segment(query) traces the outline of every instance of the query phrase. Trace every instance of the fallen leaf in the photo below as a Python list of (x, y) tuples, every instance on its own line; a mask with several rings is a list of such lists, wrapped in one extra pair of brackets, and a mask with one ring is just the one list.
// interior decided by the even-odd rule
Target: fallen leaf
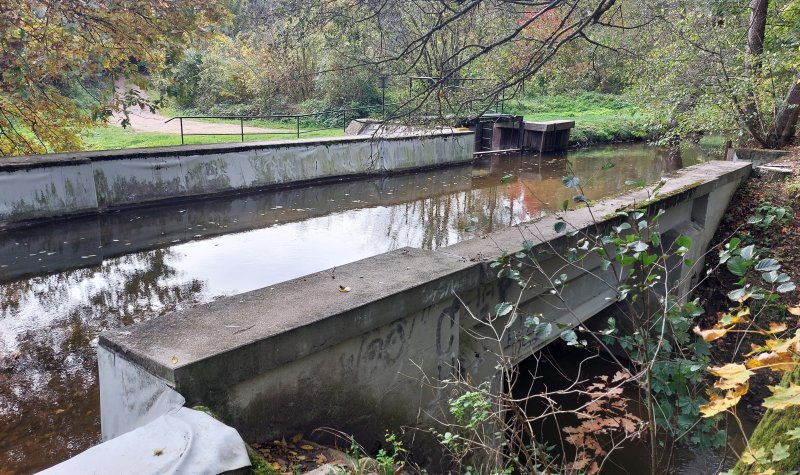
[(324, 454), (318, 454), (315, 460), (317, 464), (322, 465), (326, 463), (327, 463), (328, 459), (327, 458)]
[(175, 365), (178, 363), (178, 357), (173, 355), (171, 359), (172, 364)]
[(782, 323), (770, 322), (769, 326), (769, 330), (768, 333), (777, 333), (785, 331), (787, 327), (786, 323), (780, 322)]
[(794, 307), (787, 307), (788, 312), (793, 315), (798, 316), (800, 316), (800, 306), (796, 306)]
[(339, 291), (342, 292), (349, 292), (351, 291), (350, 287), (346, 287), (341, 285), (339, 287)]
[(308, 451), (314, 450), (314, 446), (313, 446), (309, 444), (304, 444), (299, 447), (302, 449)]
[(300, 442), (303, 438), (303, 434), (297, 434), (291, 438), (291, 442), (296, 444), (296, 443)]
[(154, 449), (153, 454), (155, 456), (160, 456), (163, 454), (164, 450), (163, 448), (156, 448), (158, 449)]

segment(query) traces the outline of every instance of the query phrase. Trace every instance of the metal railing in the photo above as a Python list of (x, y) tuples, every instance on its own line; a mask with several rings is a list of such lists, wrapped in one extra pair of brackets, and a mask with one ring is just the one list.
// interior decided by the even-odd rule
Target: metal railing
[[(382, 116), (386, 117), (386, 109), (394, 104), (375, 105), (349, 108), (302, 114), (275, 114), (256, 116), (211, 115), (205, 116), (175, 116), (164, 122), (168, 123), (178, 119), (180, 125), (181, 145), (185, 144), (185, 137), (190, 136), (240, 136), (243, 143), (246, 135), (293, 135), (300, 139), (301, 135), (326, 130), (330, 130), (341, 126), (342, 130), (346, 130), (348, 123), (348, 116), (350, 120), (357, 118), (364, 110), (382, 109)], [(184, 120), (198, 120), (214, 119), (239, 122), (239, 133), (187, 133), (184, 128)], [(261, 120), (287, 122), (294, 122), (295, 127), (291, 129), (274, 128), (269, 131), (259, 132), (245, 131), (245, 121), (252, 121)], [(311, 118), (324, 117), (325, 119), (312, 122), (317, 128), (301, 129), (301, 122), (308, 123)], [(338, 126), (320, 127), (319, 124), (324, 122), (336, 124)], [(267, 126), (255, 126), (262, 128), (271, 128)], [(352, 114), (355, 110), (360, 112), (357, 114)]]

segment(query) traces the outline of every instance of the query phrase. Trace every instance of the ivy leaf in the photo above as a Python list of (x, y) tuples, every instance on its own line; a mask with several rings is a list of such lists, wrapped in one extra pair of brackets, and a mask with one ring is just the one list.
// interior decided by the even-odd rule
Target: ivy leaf
[(769, 409), (781, 410), (796, 405), (800, 405), (800, 385), (790, 383), (789, 387), (773, 386), (769, 386), (769, 389), (773, 392), (772, 396), (766, 398), (763, 403), (763, 406)]
[(557, 233), (559, 233), (563, 232), (566, 228), (566, 223), (562, 221), (556, 221), (558, 222), (554, 223), (553, 228)]

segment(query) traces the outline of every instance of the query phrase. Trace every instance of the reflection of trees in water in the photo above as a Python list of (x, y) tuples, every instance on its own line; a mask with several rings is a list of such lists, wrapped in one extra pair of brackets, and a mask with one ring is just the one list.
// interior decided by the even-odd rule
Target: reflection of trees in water
[(390, 239), (393, 248), (406, 245), (428, 249), (436, 249), (475, 236), (475, 232), (469, 232), (465, 229), (472, 225), (471, 217), (479, 218), (475, 229), (485, 233), (508, 226), (519, 218), (518, 203), (503, 191), (503, 185), (438, 196), (410, 202), (390, 208), (386, 221), (384, 235)]
[(22, 472), (35, 471), (80, 452), (99, 440), (99, 400), (94, 340), (101, 331), (143, 320), (175, 310), (203, 299), (203, 283), (196, 280), (183, 281), (167, 261), (175, 253), (167, 248), (124, 256), (105, 263), (98, 267), (80, 269), (0, 285), (0, 327), (5, 332), (16, 331), (16, 335), (3, 335), (0, 359), (0, 467), (13, 467)]

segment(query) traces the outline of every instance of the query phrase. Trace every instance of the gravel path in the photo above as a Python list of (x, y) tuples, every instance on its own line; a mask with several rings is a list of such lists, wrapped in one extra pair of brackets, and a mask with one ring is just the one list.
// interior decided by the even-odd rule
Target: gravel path
[[(130, 129), (139, 132), (154, 132), (180, 134), (180, 122), (176, 120), (166, 123), (169, 118), (158, 113), (154, 113), (149, 110), (144, 110), (134, 107), (129, 110)], [(241, 128), (239, 124), (227, 124), (183, 119), (184, 134), (241, 134)], [(243, 133), (278, 133), (292, 131), (287, 129), (281, 129), (254, 127), (245, 125)], [(121, 112), (115, 112), (109, 121), (111, 125), (120, 126), (125, 115)], [(124, 83), (118, 81), (115, 86), (118, 95), (122, 95), (125, 87)], [(146, 93), (139, 91), (140, 96), (147, 98)]]

